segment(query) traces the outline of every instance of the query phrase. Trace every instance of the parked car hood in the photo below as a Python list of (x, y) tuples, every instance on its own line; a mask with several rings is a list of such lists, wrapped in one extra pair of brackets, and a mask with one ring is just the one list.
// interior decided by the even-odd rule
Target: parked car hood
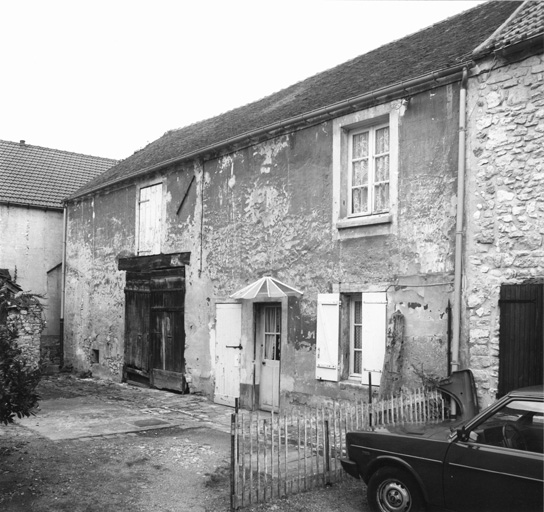
[(402, 424), (375, 427), (372, 432), (383, 434), (392, 434), (399, 435), (438, 440), (447, 441), (452, 432), (464, 422), (461, 418), (457, 420), (449, 420), (441, 422), (437, 422)]

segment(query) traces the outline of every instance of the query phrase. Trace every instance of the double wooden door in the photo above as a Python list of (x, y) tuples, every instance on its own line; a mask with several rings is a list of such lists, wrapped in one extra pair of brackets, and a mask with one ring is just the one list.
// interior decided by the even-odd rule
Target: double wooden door
[(176, 390), (182, 392), (186, 391), (184, 351), (185, 346), (184, 313), (185, 282), (183, 269), (175, 268), (147, 272), (127, 273), (127, 281), (125, 291), (126, 302), (125, 313), (125, 376), (127, 380), (159, 388)]

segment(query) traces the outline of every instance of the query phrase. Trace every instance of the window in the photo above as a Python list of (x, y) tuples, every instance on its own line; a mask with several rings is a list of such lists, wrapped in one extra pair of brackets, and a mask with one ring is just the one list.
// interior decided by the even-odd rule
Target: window
[[(387, 297), (385, 292), (365, 292), (349, 294), (318, 294), (316, 349), (316, 378), (322, 380), (338, 381), (342, 377), (357, 382), (367, 384), (371, 375), (372, 385), (379, 385), (386, 349), (387, 311)], [(340, 366), (341, 353), (348, 356)]]
[(403, 108), (397, 101), (333, 119), (333, 219), (338, 230), (337, 237), (371, 236), (394, 233), (396, 226), (398, 187), (398, 142), (399, 120), (403, 113)]
[(265, 319), (264, 332), (264, 359), (280, 361), (281, 341), (281, 307), (277, 306), (268, 306), (264, 308)]
[(144, 187), (139, 190), (138, 207), (138, 255), (143, 255), (160, 254), (161, 242), (161, 223), (162, 201), (162, 183)]
[(495, 413), (477, 426), (470, 434), (470, 440), (477, 443), (514, 449), (543, 453), (543, 433), (544, 403), (536, 401), (515, 400), (508, 403)]
[(351, 303), (351, 313), (350, 317), (352, 320), (350, 323), (350, 355), (349, 359), (350, 367), (350, 375), (355, 375), (359, 376), (362, 375), (362, 326), (362, 300), (353, 300)]
[(350, 297), (350, 310), (349, 321), (350, 327), (349, 378), (367, 384), (369, 380), (369, 374), (371, 374), (372, 384), (377, 386), (380, 382), (386, 346), (387, 315), (386, 311), (387, 305), (386, 292), (365, 292), (361, 294), (355, 294)]
[(388, 212), (390, 207), (389, 200), (389, 188), (390, 184), (389, 177), (390, 164), (389, 157), (389, 126), (381, 126), (350, 132), (349, 137), (350, 182), (349, 187), (349, 211), (348, 216), (368, 215)]

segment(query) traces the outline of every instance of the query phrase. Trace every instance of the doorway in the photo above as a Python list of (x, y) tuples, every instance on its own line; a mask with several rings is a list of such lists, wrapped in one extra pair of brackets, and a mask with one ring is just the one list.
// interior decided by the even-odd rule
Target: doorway
[(500, 293), (499, 377), (497, 397), (502, 396), (514, 389), (543, 383), (543, 355), (544, 335), (543, 324), (544, 300), (544, 284), (520, 284), (518, 285), (502, 285)]
[(261, 304), (256, 307), (256, 321), (255, 338), (257, 361), (260, 365), (259, 394), (259, 408), (263, 410), (274, 411), (279, 411), (279, 397), (281, 354), (282, 311), (281, 304), (273, 303), (268, 304)]
[(242, 305), (238, 303), (217, 303), (216, 308), (216, 332), (215, 355), (215, 379), (214, 402), (234, 407), (240, 395), (240, 376), (242, 352)]
[(184, 317), (185, 283), (184, 266), (178, 267), (136, 271), (127, 271), (125, 293), (125, 325), (124, 380), (135, 384), (177, 391), (183, 393), (188, 391), (185, 375), (185, 360), (184, 356), (185, 342)]
[(151, 305), (150, 314), (151, 341), (150, 345), (151, 355), (151, 383), (155, 388), (175, 390), (182, 392), (186, 392), (184, 351), (185, 345), (184, 312), (185, 281), (179, 269), (166, 269), (152, 272), (150, 278)]

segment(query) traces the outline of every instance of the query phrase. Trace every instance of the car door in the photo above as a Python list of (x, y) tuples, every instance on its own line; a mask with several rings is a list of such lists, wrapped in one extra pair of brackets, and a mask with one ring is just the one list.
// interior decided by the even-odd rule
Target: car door
[(540, 444), (534, 443), (533, 437), (542, 435), (542, 402), (511, 400), (489, 415), (483, 415), (481, 423), (472, 424), (470, 437), (466, 440), (457, 440), (452, 443), (447, 453), (444, 466), (444, 490), (445, 506), (451, 510), (496, 511), (543, 511), (543, 456)]

